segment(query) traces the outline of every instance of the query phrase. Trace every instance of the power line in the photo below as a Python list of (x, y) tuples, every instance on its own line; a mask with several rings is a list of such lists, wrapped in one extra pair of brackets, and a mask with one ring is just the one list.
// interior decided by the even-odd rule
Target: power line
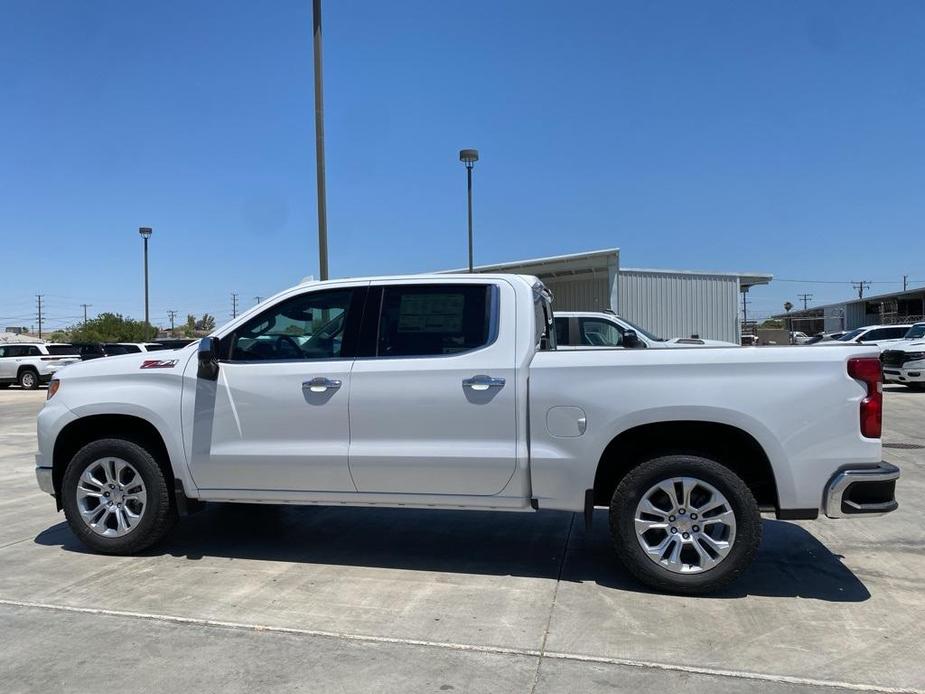
[(804, 309), (805, 311), (808, 306), (808, 301), (813, 300), (813, 294), (803, 293), (802, 294), (798, 294), (798, 296), (803, 303)]

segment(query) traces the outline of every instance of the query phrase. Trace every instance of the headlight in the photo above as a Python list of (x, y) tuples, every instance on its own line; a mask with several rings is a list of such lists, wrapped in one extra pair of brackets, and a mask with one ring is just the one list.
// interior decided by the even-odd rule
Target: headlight
[(57, 379), (52, 379), (50, 382), (48, 387), (46, 400), (50, 400), (54, 396), (58, 390), (60, 386), (60, 381)]

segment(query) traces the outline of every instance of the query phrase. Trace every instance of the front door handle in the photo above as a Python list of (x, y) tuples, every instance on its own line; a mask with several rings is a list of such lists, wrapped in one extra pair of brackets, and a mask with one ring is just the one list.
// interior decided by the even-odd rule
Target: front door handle
[(505, 384), (505, 378), (493, 377), (481, 374), (462, 380), (463, 386), (470, 388), (475, 391), (485, 391), (491, 388), (502, 388)]
[(326, 392), (329, 390), (336, 390), (340, 388), (342, 384), (342, 381), (338, 379), (332, 379), (324, 377), (315, 377), (310, 380), (303, 382), (302, 386), (303, 390), (307, 390), (314, 393), (321, 393)]

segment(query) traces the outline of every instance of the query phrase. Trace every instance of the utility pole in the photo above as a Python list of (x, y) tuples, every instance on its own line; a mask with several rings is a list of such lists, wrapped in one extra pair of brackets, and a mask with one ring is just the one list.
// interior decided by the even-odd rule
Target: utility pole
[(904, 274), (903, 277), (903, 291), (906, 291), (908, 287), (908, 275)]
[(87, 314), (87, 309), (92, 306), (92, 305), (84, 303), (85, 304), (80, 304), (83, 309), (83, 322), (85, 326), (86, 324), (88, 319)]
[(808, 301), (813, 300), (813, 295), (806, 293), (804, 294), (798, 294), (799, 298), (803, 301), (804, 310), (806, 310), (808, 306)]
[(858, 282), (851, 282), (853, 288), (858, 290), (858, 295), (859, 299), (863, 299), (864, 290), (870, 288), (870, 281), (862, 281)]
[(171, 325), (171, 332), (173, 332), (175, 328), (175, 318), (177, 314), (177, 310), (168, 310), (167, 313), (169, 317)]
[(322, 39), (321, 0), (313, 0), (313, 40), (314, 74), (315, 123), (316, 143), (316, 168), (319, 258), (319, 272), (321, 281), (326, 281), (328, 276), (327, 222), (326, 203), (323, 97), (322, 64)]
[(256, 304), (258, 304), (262, 301), (262, 297), (258, 296), (253, 297), (255, 298)]
[(38, 294), (36, 295), (37, 303), (37, 313), (38, 331), (38, 335), (39, 339), (42, 339), (43, 313), (43, 308), (42, 301), (45, 295)]
[(238, 297), (238, 293), (231, 293), (232, 301), (232, 319), (236, 318), (237, 313)]

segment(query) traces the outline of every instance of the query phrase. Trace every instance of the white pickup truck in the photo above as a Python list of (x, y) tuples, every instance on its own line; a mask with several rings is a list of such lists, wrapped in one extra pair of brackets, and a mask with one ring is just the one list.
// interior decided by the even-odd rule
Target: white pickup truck
[(557, 349), (626, 348), (658, 348), (703, 347), (738, 347), (735, 343), (717, 340), (703, 339), (698, 336), (666, 339), (658, 337), (611, 311), (595, 312), (555, 311), (554, 323), (556, 334)]
[(888, 383), (898, 383), (917, 390), (925, 388), (925, 322), (920, 322), (911, 326), (901, 341), (892, 343), (882, 352), (881, 357), (884, 379)]
[(878, 350), (858, 345), (826, 350), (804, 348), (556, 350), (549, 293), (535, 277), (512, 275), (438, 275), (344, 280), (299, 285), (260, 304), (195, 345), (180, 350), (99, 359), (68, 367), (52, 383), (38, 421), (37, 477), (40, 488), (54, 496), (76, 536), (96, 551), (118, 554), (136, 553), (164, 537), (176, 519), (204, 501), (377, 506), (512, 511), (558, 510), (582, 513), (589, 524), (595, 506), (608, 506), (615, 550), (638, 579), (659, 589), (690, 593), (712, 591), (731, 581), (748, 566), (761, 540), (761, 511), (787, 519), (876, 515), (895, 510), (894, 487), (900, 470), (881, 461), (881, 381)]

